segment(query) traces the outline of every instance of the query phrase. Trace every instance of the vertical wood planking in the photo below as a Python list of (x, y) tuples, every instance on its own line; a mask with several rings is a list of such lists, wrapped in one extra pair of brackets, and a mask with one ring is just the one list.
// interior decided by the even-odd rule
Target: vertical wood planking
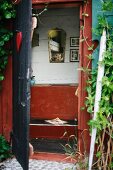
[[(89, 128), (87, 123), (90, 118), (90, 114), (88, 113), (87, 113), (86, 109), (84, 110), (80, 109), (85, 106), (85, 102), (87, 94), (86, 90), (85, 90), (87, 78), (86, 72), (85, 74), (83, 71), (80, 71), (79, 76), (79, 89), (78, 106), (78, 128), (79, 132), (78, 133), (79, 143), (79, 147), (83, 152), (83, 142), (81, 134), (82, 134), (84, 139), (87, 151), (89, 151), (89, 145), (90, 139), (88, 130)], [(92, 43), (91, 39), (92, 39), (92, 6), (92, 0), (89, 0), (88, 4), (86, 8), (86, 13), (88, 13), (89, 17), (85, 17), (85, 22), (84, 35), (84, 36), (89, 38), (87, 40), (90, 46)], [(82, 43), (80, 49), (80, 58), (81, 56), (80, 63), (80, 67), (82, 67), (84, 68), (88, 66), (89, 68), (91, 67), (91, 63), (89, 63), (89, 60), (87, 56), (92, 51), (88, 51), (88, 47), (85, 41), (83, 42)], [(80, 17), (81, 22), (84, 22), (83, 20), (82, 13), (84, 12), (85, 6), (82, 8), (81, 6), (81, 10)], [(82, 32), (81, 33), (82, 35)]]
[(9, 56), (8, 63), (5, 74), (5, 80), (3, 82), (2, 87), (3, 85), (2, 92), (2, 106), (3, 122), (3, 134), (6, 138), (8, 141), (10, 138), (10, 133), (12, 130), (12, 56)]
[(0, 94), (0, 134), (3, 134), (5, 136), (6, 140), (8, 140), (9, 142), (10, 137), (10, 133), (12, 129), (12, 57), (10, 56), (9, 55), (8, 64), (6, 68), (5, 75), (5, 79), (2, 83), (2, 88)]

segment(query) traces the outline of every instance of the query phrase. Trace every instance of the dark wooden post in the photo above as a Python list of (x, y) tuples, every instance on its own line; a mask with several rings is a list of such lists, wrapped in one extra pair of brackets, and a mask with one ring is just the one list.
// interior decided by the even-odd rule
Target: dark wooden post
[(16, 9), (17, 13), (16, 18), (14, 25), (14, 43), (13, 64), (13, 121), (12, 142), (12, 146), (13, 152), (24, 170), (28, 170), (29, 158), (29, 122), (30, 102), (30, 71), (31, 65), (30, 67), (31, 55), (31, 42), (30, 38), (31, 30), (31, 15), (32, 17), (31, 11), (32, 7), (31, 6), (31, 0), (23, 0), (17, 5)]

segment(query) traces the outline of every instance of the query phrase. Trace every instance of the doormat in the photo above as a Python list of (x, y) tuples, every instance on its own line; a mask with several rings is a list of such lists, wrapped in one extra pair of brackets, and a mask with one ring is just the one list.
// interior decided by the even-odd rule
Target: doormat
[(30, 142), (33, 146), (34, 147), (34, 151), (37, 152), (45, 152), (56, 153), (60, 153), (64, 154), (65, 152), (64, 147), (67, 143), (67, 142), (66, 140), (56, 139), (55, 140), (51, 139), (47, 139), (41, 138), (43, 139), (34, 138), (36, 139), (32, 139)]

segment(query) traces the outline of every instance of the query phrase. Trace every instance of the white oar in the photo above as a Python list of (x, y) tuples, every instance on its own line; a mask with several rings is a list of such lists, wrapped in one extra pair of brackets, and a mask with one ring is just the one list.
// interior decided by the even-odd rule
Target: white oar
[[(102, 79), (104, 75), (104, 64), (99, 63), (103, 60), (104, 56), (104, 52), (106, 51), (106, 31), (104, 28), (103, 33), (101, 37), (100, 44), (99, 58), (98, 69), (97, 79), (96, 86), (95, 102), (94, 105), (94, 115), (93, 120), (96, 120), (97, 114), (97, 113), (99, 110), (99, 103), (101, 99), (102, 87)], [(94, 151), (95, 145), (95, 144), (97, 129), (95, 128), (92, 129), (91, 141), (90, 148), (89, 161), (89, 165), (88, 170), (91, 170), (93, 162)]]

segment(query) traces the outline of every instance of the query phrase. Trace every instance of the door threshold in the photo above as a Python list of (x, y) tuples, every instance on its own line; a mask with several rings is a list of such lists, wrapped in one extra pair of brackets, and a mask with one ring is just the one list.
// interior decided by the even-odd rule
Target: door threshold
[(76, 160), (66, 155), (67, 154), (57, 153), (43, 152), (34, 152), (34, 155), (29, 158), (32, 159), (40, 160), (55, 161), (60, 162), (75, 163), (76, 161)]
[(34, 124), (30, 123), (30, 125), (35, 126), (74, 126), (75, 127), (79, 125), (68, 125), (70, 124), (59, 125), (47, 124)]

